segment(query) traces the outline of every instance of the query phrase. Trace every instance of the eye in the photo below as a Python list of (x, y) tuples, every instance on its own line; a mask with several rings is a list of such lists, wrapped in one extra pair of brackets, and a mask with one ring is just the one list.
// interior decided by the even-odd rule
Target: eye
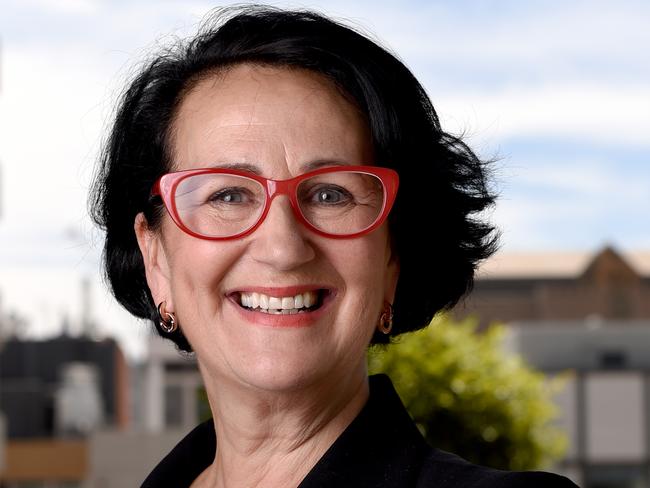
[(250, 204), (255, 200), (255, 196), (248, 189), (244, 188), (229, 187), (213, 192), (209, 197), (207, 201), (212, 204), (218, 205), (219, 204)]
[(313, 203), (328, 205), (347, 203), (353, 200), (352, 195), (342, 187), (330, 185), (332, 186), (323, 186), (312, 190), (312, 195), (311, 199)]

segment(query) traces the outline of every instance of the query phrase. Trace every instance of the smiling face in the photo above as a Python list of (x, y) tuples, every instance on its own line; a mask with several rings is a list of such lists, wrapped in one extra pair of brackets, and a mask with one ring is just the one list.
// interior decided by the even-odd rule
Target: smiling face
[[(166, 214), (159, 230), (149, 231), (141, 214), (136, 220), (136, 231), (145, 262), (148, 282), (156, 303), (165, 301), (167, 310), (175, 313), (183, 332), (196, 353), (202, 372), (214, 381), (225, 381), (265, 390), (289, 390), (328, 381), (334, 382), (353, 374), (365, 374), (365, 353), (385, 301), (392, 303), (398, 274), (396, 259), (391, 255), (387, 223), (371, 233), (354, 239), (332, 239), (315, 234), (297, 221), (286, 196), (275, 197), (264, 222), (251, 234), (239, 239), (220, 241), (201, 240), (182, 232)], [(174, 170), (213, 167), (245, 168), (268, 178), (287, 179), (319, 166), (374, 164), (370, 134), (363, 116), (329, 81), (316, 74), (301, 70), (245, 65), (239, 66), (202, 80), (183, 98), (173, 125), (172, 154)]]

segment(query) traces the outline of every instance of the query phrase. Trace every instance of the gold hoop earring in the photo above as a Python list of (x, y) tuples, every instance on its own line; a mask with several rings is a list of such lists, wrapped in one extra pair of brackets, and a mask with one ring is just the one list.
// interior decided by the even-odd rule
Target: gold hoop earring
[(378, 325), (377, 327), (380, 332), (386, 335), (390, 334), (392, 330), (393, 326), (393, 319), (394, 313), (392, 304), (385, 302), (384, 308), (380, 316)]
[(174, 314), (166, 311), (162, 311), (162, 307), (165, 302), (163, 301), (158, 304), (157, 309), (160, 327), (165, 333), (170, 334), (176, 331), (178, 327), (176, 319)]

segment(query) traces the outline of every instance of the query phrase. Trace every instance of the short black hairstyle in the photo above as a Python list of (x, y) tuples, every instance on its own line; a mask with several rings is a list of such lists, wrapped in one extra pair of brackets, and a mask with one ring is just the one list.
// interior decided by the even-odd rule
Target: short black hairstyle
[[(173, 340), (181, 350), (191, 351), (191, 347), (180, 330), (168, 335), (159, 328), (156, 308), (146, 281), (143, 261), (133, 228), (135, 216), (143, 211), (151, 227), (158, 226), (163, 210), (150, 202), (150, 189), (157, 178), (170, 170), (170, 128), (183, 95), (205, 76), (241, 63), (304, 69), (321, 74), (342, 91), (367, 117), (377, 164), (398, 170), (401, 186), (389, 220), (391, 238), (401, 267), (395, 299), (393, 336), (427, 326), (437, 312), (451, 308), (472, 288), (476, 265), (496, 250), (498, 233), (487, 221), (481, 220), (481, 212), (494, 203), (495, 197), (489, 187), (489, 163), (480, 160), (461, 139), (444, 132), (427, 94), (410, 70), (394, 55), (355, 30), (313, 11), (288, 11), (266, 6), (248, 6), (218, 10), (194, 37), (165, 50), (147, 63), (125, 90), (118, 105), (112, 129), (104, 145), (90, 197), (91, 216), (105, 232), (103, 261), (106, 278), (116, 299), (136, 317), (152, 319), (160, 334)], [(374, 342), (387, 341), (386, 337), (375, 334)]]

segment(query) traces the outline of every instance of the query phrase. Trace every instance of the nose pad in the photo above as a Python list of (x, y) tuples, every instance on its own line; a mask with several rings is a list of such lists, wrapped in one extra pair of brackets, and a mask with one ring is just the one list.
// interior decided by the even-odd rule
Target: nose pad
[(253, 242), (249, 248), (252, 256), (256, 261), (271, 265), (279, 270), (289, 270), (311, 261), (316, 254), (308, 235), (309, 230), (298, 221), (288, 197), (284, 196), (277, 196), (271, 203), (265, 219), (251, 236)]

